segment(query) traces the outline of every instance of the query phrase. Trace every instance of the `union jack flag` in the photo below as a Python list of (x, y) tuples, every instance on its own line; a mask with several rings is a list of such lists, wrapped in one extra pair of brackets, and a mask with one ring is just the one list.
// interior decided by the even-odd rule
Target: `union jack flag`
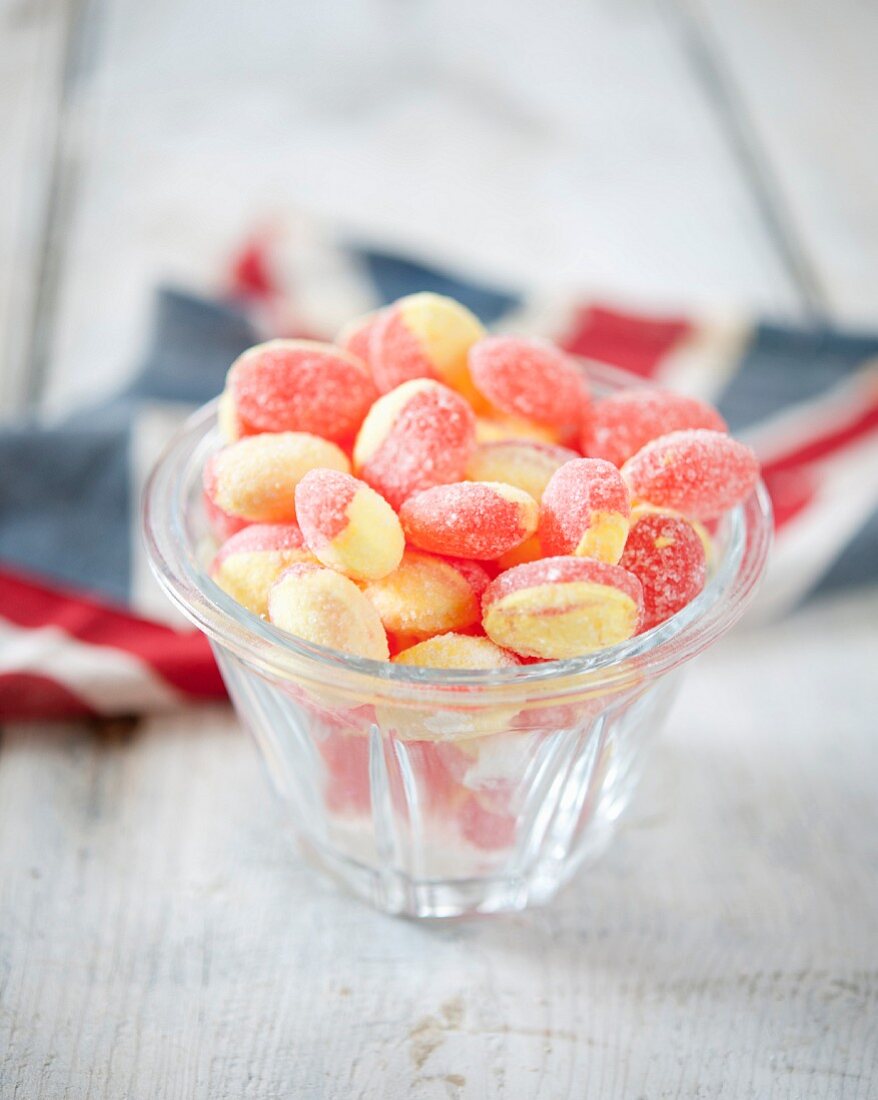
[(249, 243), (233, 263), (228, 294), (214, 300), (166, 288), (157, 295), (152, 342), (135, 380), (109, 402), (74, 413), (62, 424), (4, 428), (0, 440), (0, 719), (140, 713), (225, 694), (206, 640), (177, 616), (150, 578), (137, 526), (141, 488), (159, 450), (190, 410), (220, 392), (228, 365), (246, 347), (272, 334), (331, 338), (346, 320), (415, 290), (432, 290), (460, 300), (496, 330), (549, 335), (573, 353), (619, 366), (644, 378), (716, 402), (735, 433), (757, 448), (775, 510), (778, 538), (756, 615), (779, 615), (811, 596), (878, 580), (878, 335), (794, 327), (734, 317), (667, 317), (619, 309), (574, 295), (549, 297), (493, 286), (375, 249), (317, 239), (279, 247), (263, 238)]

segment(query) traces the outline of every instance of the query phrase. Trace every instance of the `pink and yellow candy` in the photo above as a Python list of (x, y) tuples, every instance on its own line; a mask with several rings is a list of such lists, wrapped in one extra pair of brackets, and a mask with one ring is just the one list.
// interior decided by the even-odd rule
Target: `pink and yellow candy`
[(637, 578), (619, 566), (584, 558), (554, 557), (518, 566), (503, 573), (490, 584), (483, 595), (483, 625), (486, 633), (496, 644), (521, 656), (549, 659), (563, 659), (580, 656), (623, 641), (636, 633), (640, 623), (643, 604), (642, 588)]
[(633, 496), (639, 501), (703, 520), (714, 518), (744, 501), (754, 489), (759, 477), (759, 463), (753, 451), (746, 445), (721, 432), (697, 429), (673, 432), (649, 442), (624, 464), (621, 472)]
[(610, 463), (599, 459), (579, 458), (564, 464), (552, 476), (543, 494), (540, 513), (539, 538), (543, 552), (550, 556), (572, 554), (614, 564), (618, 562), (623, 550), (628, 531), (630, 508), (628, 491), (617, 468)]
[(402, 558), (405, 542), (399, 519), (386, 500), (365, 483), (345, 473), (329, 469), (315, 469), (306, 474), (296, 487), (295, 500), (297, 519), (308, 547), (320, 562), (358, 581), (377, 580), (396, 570)]
[(268, 596), (270, 588), (284, 571), (292, 565), (303, 562), (314, 562), (314, 558), (305, 545), (301, 531), (296, 524), (254, 524), (246, 527), (226, 540), (213, 559), (209, 568), (210, 576), (224, 591), (256, 615), (265, 616), (268, 612)]
[(249, 349), (240, 356), (230, 368), (226, 385), (233, 402), (240, 434), (295, 431), (312, 433), (334, 442), (352, 437), (378, 393), (364, 362), (337, 346), (305, 340), (273, 340)]
[(376, 401), (366, 417), (357, 437), (353, 453), (355, 472), (397, 509), (413, 493), (441, 484), (462, 480), (467, 464), (475, 446), (475, 419), (471, 408), (461, 396), (442, 384), (428, 379), (416, 379), (399, 386)]
[(480, 560), (491, 560), (519, 545), (536, 532), (539, 514), (538, 504), (529, 494), (513, 486), (498, 482), (465, 481), (431, 488), (409, 497), (401, 507), (400, 518), (406, 537), (411, 544), (434, 553)]
[(343, 651), (357, 656), (379, 660), (389, 660), (387, 638), (377, 610), (352, 580), (335, 571), (316, 564), (302, 563), (289, 567), (270, 589), (268, 603), (270, 620), (275, 626), (308, 642)]
[(369, 360), (375, 381), (380, 391), (386, 393), (403, 383), (417, 378), (431, 378), (442, 382), (471, 399), (474, 395), (467, 362), (469, 348), (484, 335), (484, 329), (476, 317), (465, 307), (452, 299), (429, 292), (422, 292), (402, 298), (383, 311), (372, 328), (369, 349)]
[(322, 467), (349, 472), (349, 462), (343, 451), (333, 443), (313, 435), (301, 432), (264, 433), (243, 438), (225, 447), (209, 459), (204, 470), (204, 490), (211, 503), (228, 515), (251, 522), (264, 523), (289, 523), (295, 519), (295, 487), (311, 469)]

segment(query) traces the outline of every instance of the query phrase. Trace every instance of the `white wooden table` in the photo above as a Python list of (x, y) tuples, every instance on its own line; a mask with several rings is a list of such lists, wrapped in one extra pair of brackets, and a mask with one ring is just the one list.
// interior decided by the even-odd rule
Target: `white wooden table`
[[(612, 850), (547, 909), (511, 919), (427, 926), (385, 919), (340, 894), (296, 859), (249, 742), (222, 707), (124, 725), (5, 728), (0, 743), (0, 1097), (456, 1098), (869, 1097), (878, 1094), (878, 834), (874, 595), (858, 595), (728, 639), (693, 668), (633, 813)], [(238, 236), (265, 213), (304, 209), (358, 232), (517, 282), (588, 287), (634, 302), (748, 309), (878, 325), (878, 264), (875, 9), (867, 4), (607, 0), (538, 9), (528, 3), (252, 5), (163, 0), (0, 1), (0, 411), (13, 416), (28, 404), (54, 412), (112, 386), (135, 364), (154, 282), (169, 275), (205, 286)]]

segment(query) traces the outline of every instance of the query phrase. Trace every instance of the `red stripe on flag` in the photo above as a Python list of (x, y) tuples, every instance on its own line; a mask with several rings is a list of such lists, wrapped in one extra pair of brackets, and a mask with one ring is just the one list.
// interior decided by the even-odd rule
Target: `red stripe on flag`
[(95, 713), (91, 707), (65, 686), (47, 676), (26, 672), (0, 673), (0, 715), (4, 721), (92, 717)]
[(201, 698), (217, 698), (225, 695), (225, 689), (206, 638), (198, 631), (177, 631), (164, 625), (140, 618), (103, 602), (43, 581), (29, 579), (0, 569), (0, 614), (16, 625), (25, 628), (53, 626), (86, 644), (112, 647), (136, 657), (146, 663), (158, 676), (183, 693)]
[(878, 428), (878, 400), (873, 400), (871, 404), (861, 405), (849, 422), (823, 434), (818, 431), (813, 437), (796, 445), (793, 449), (770, 460), (763, 466), (763, 475), (775, 473), (810, 464), (827, 457), (855, 442)]
[(658, 319), (628, 314), (593, 305), (579, 308), (575, 313), (570, 329), (561, 337), (559, 344), (571, 353), (605, 362), (646, 378), (654, 375), (663, 359), (693, 331), (693, 326), (687, 320), (670, 318)]

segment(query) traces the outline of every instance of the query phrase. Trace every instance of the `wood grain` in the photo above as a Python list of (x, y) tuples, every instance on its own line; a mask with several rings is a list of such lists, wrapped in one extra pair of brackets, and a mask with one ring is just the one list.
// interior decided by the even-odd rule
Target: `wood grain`
[[(878, 885), (876, 863), (878, 761), (869, 647), (878, 601), (872, 600), (814, 608), (777, 627), (729, 640), (694, 667), (634, 812), (609, 853), (547, 909), (505, 919), (426, 925), (380, 917), (315, 875), (290, 852), (280, 810), (270, 797), (253, 749), (223, 708), (159, 719), (111, 737), (79, 730), (10, 730), (0, 754), (0, 1090), (4, 1097), (163, 1097), (480, 1098), (781, 1097), (867, 1100), (878, 1082)], [(844, 631), (846, 647), (825, 646)]]

